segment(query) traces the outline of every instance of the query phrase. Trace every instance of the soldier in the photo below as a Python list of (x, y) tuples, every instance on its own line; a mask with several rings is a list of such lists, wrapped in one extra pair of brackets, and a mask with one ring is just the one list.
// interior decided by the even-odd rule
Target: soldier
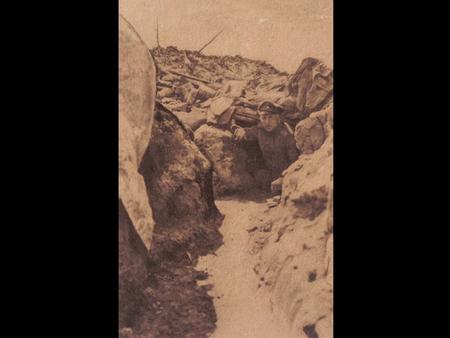
[(265, 191), (272, 187), (272, 191), (276, 185), (280, 184), (282, 172), (291, 164), (298, 159), (299, 154), (297, 149), (292, 131), (289, 126), (282, 121), (281, 113), (283, 112), (282, 108), (268, 101), (264, 101), (258, 107), (258, 114), (261, 122), (256, 126), (249, 128), (243, 128), (233, 123), (231, 128), (236, 141), (257, 141), (263, 157), (265, 168), (258, 170), (254, 176), (258, 183)]

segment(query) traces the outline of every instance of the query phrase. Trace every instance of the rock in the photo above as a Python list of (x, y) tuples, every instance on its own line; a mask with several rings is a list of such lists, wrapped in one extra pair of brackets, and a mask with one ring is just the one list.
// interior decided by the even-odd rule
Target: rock
[(323, 110), (312, 114), (307, 118), (301, 121), (296, 125), (294, 134), (297, 148), (300, 150), (301, 154), (311, 154), (320, 148), (330, 133), (333, 111), (333, 106), (332, 104)]
[(272, 202), (268, 202), (267, 204), (268, 208), (273, 208), (278, 206), (278, 202), (270, 201)]
[(258, 230), (258, 226), (252, 225), (250, 225), (250, 226), (246, 228), (246, 231), (250, 233), (251, 232)]
[(224, 96), (233, 98), (237, 98), (243, 96), (245, 87), (247, 86), (247, 81), (239, 81), (234, 80), (230, 81), (227, 81), (224, 85), (223, 89), (217, 94), (220, 96)]
[(245, 191), (255, 186), (254, 179), (247, 170), (247, 155), (245, 151), (233, 143), (232, 135), (231, 131), (219, 129), (208, 125), (203, 125), (195, 131), (194, 136), (195, 142), (213, 165), (214, 171), (214, 190), (216, 194), (221, 195), (234, 192)]
[(295, 97), (287, 96), (289, 97), (283, 97), (279, 99), (276, 103), (280, 105), (286, 113), (293, 112), (297, 111), (296, 106), (296, 101)]
[(183, 102), (177, 101), (170, 101), (165, 103), (165, 105), (172, 111), (187, 111), (188, 109), (188, 104)]
[(119, 196), (133, 224), (147, 249), (150, 249), (154, 224), (152, 213), (149, 203), (144, 181), (138, 170), (139, 165), (150, 140), (156, 94), (156, 69), (152, 57), (147, 48), (132, 26), (120, 15), (119, 22)]
[(222, 96), (213, 99), (207, 112), (207, 122), (214, 124), (220, 124), (221, 117), (226, 113), (228, 118), (231, 118), (232, 108), (231, 108), (235, 100), (234, 98), (230, 97)]
[(160, 99), (167, 97), (169, 97), (173, 96), (174, 92), (173, 89), (164, 87), (166, 88), (163, 88), (157, 92), (157, 97)]
[(166, 82), (174, 82), (179, 80), (179, 77), (174, 75), (170, 73), (167, 73), (163, 75), (161, 79)]
[(295, 74), (289, 80), (288, 88), (291, 95), (296, 96), (297, 100), (296, 103), (297, 109), (304, 117), (308, 117), (310, 114), (323, 108), (325, 104), (329, 102), (333, 95), (333, 71), (320, 61), (314, 58), (305, 58), (302, 62)]
[(156, 224), (154, 232), (154, 242), (151, 253), (152, 260), (157, 261), (168, 253), (173, 254), (178, 251), (184, 252), (189, 251), (194, 257), (208, 253), (221, 244), (222, 238), (218, 230), (222, 217), (215, 205), (214, 201), (212, 181), (212, 165), (191, 139), (187, 131), (177, 117), (158, 103), (157, 106), (151, 141), (147, 151), (144, 156), (140, 171), (144, 177), (149, 194)]
[(205, 123), (206, 121), (206, 115), (205, 111), (197, 108), (193, 108), (191, 112), (179, 111), (175, 111), (174, 114), (182, 121), (184, 125), (188, 126), (194, 130), (198, 129), (197, 124), (201, 123), (199, 122)]
[(271, 183), (271, 192), (274, 193), (281, 193), (282, 185), (282, 176)]

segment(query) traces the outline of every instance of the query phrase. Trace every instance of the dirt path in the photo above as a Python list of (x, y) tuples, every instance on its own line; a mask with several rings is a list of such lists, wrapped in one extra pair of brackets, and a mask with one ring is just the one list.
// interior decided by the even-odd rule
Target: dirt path
[(214, 304), (217, 315), (217, 328), (211, 337), (216, 338), (279, 338), (288, 337), (279, 323), (274, 320), (267, 299), (261, 295), (262, 290), (258, 288), (259, 280), (253, 270), (256, 257), (249, 254), (247, 250), (249, 237), (246, 229), (251, 225), (260, 222), (264, 217), (264, 210), (267, 208), (265, 202), (260, 202), (231, 199), (216, 201), (216, 205), (225, 217), (221, 230), (224, 237), (224, 244), (216, 251), (216, 255), (209, 255), (200, 258), (197, 269), (207, 271), (210, 277), (201, 284), (214, 284), (209, 294), (214, 297)]

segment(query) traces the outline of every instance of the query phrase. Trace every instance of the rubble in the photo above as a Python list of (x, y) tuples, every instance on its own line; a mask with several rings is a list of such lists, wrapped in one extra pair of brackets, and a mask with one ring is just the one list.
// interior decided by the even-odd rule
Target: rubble
[[(322, 109), (332, 100), (333, 84), (333, 72), (318, 59), (310, 58), (303, 60), (297, 71), (293, 74), (281, 72), (266, 62), (252, 60), (238, 56), (208, 56), (195, 51), (179, 50), (175, 47), (153, 49), (154, 56), (160, 70), (158, 81), (158, 97), (170, 110), (188, 112), (194, 108), (200, 109), (206, 120), (210, 107), (218, 114), (215, 101), (219, 100), (221, 106), (237, 106), (233, 113), (237, 123), (246, 126), (258, 123), (256, 108), (262, 101), (269, 100), (283, 107), (285, 119), (293, 129), (298, 122), (306, 118), (311, 114)], [(226, 93), (231, 84), (237, 90), (233, 93)], [(235, 87), (235, 83), (245, 84), (240, 88)], [(223, 97), (236, 99), (232, 101)], [(246, 104), (238, 104), (239, 100)], [(173, 87), (167, 88), (168, 83)], [(184, 93), (178, 95), (176, 91)]]
[(302, 118), (306, 118), (312, 113), (320, 110), (332, 99), (333, 93), (333, 71), (318, 59), (312, 58), (305, 58), (302, 62), (295, 74), (293, 74), (289, 81), (288, 87), (290, 95), (296, 97), (296, 107), (298, 112)]
[[(227, 129), (232, 118), (241, 127), (249, 127), (257, 124), (259, 119), (256, 109), (261, 102), (268, 100), (282, 107), (285, 121), (292, 130), (296, 129), (297, 148), (306, 153), (314, 151), (324, 140), (327, 135), (319, 130), (320, 125), (310, 120), (299, 123), (313, 113), (322, 109), (332, 100), (332, 71), (317, 59), (308, 58), (303, 61), (295, 74), (287, 74), (262, 61), (251, 60), (240, 56), (208, 56), (195, 51), (179, 50), (175, 47), (152, 49), (153, 54), (159, 69), (158, 86), (158, 99), (194, 132), (196, 143), (212, 162), (215, 170), (215, 191), (221, 194), (245, 189), (255, 182), (242, 164), (236, 165), (235, 161), (246, 157), (238, 147), (232, 147), (230, 136), (218, 131)], [(209, 128), (203, 128), (201, 132), (196, 131), (204, 124), (208, 124)], [(224, 146), (227, 155), (218, 155)], [(238, 174), (243, 175), (243, 179), (230, 177)], [(213, 142), (218, 142), (219, 146), (213, 146)], [(247, 184), (241, 184), (248, 178)], [(213, 126), (220, 128), (214, 131)], [(232, 154), (237, 151), (241, 153)]]

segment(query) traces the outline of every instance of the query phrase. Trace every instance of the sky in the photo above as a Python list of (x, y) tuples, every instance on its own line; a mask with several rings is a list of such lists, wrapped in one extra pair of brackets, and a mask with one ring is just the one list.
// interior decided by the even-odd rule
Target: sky
[(333, 0), (165, 0), (119, 0), (119, 11), (135, 28), (150, 49), (156, 46), (156, 21), (158, 16), (159, 26), (159, 38), (161, 47), (174, 46), (180, 49), (198, 50), (218, 32), (224, 30), (216, 40), (202, 52), (207, 55), (240, 55), (247, 58), (266, 61), (282, 71), (293, 73), (305, 57), (315, 57), (325, 62), (329, 67), (333, 68)]

